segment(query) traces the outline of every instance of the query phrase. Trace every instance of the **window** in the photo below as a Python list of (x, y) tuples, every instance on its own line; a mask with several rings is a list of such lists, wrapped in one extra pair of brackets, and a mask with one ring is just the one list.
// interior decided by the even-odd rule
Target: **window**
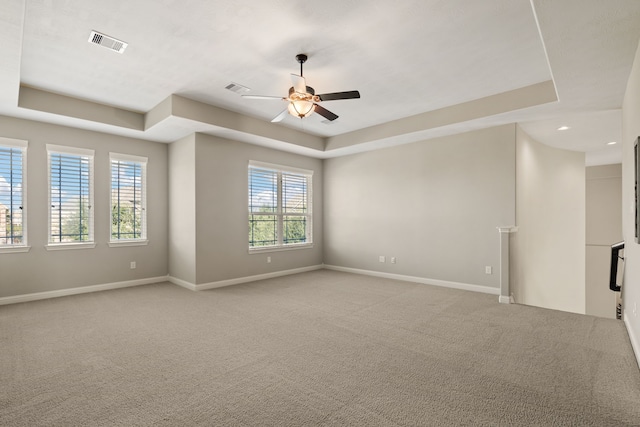
[(249, 165), (248, 183), (249, 187), (249, 250), (294, 248), (304, 246), (312, 246), (312, 214), (311, 203), (312, 171), (297, 169), (251, 161)]
[(27, 141), (4, 138), (0, 138), (0, 252), (17, 252), (28, 250), (26, 235), (26, 157)]
[(59, 146), (47, 145), (49, 164), (49, 243), (48, 248), (52, 249), (94, 247), (93, 180), (94, 151), (90, 150)]
[(114, 153), (110, 153), (111, 175), (111, 235), (110, 240), (112, 244), (146, 244), (146, 174), (147, 158)]

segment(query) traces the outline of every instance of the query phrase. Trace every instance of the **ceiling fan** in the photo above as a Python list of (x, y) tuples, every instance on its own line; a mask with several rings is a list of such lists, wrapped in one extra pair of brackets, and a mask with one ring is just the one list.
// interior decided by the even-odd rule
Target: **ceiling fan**
[(289, 89), (289, 93), (288, 97), (267, 96), (253, 95), (241, 95), (245, 98), (254, 99), (274, 99), (283, 100), (289, 102), (288, 107), (275, 117), (271, 122), (280, 122), (286, 117), (287, 113), (300, 118), (306, 117), (313, 113), (314, 111), (329, 121), (336, 120), (339, 116), (319, 105), (318, 102), (324, 101), (360, 98), (360, 94), (357, 90), (353, 91), (339, 92), (315, 95), (315, 90), (311, 87), (306, 85), (306, 81), (303, 75), (303, 65), (308, 58), (306, 54), (297, 54), (296, 59), (300, 64), (300, 75), (291, 74), (293, 86)]

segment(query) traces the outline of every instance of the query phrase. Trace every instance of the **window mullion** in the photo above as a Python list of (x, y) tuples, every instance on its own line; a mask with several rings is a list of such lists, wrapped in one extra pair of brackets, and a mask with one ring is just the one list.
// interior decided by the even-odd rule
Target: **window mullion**
[(117, 239), (121, 238), (121, 197), (120, 190), (121, 192), (120, 177), (120, 171), (121, 163), (119, 160), (117, 163), (117, 200)]
[(78, 237), (80, 241), (83, 241), (83, 234), (82, 230), (83, 224), (83, 200), (84, 196), (83, 191), (82, 165), (82, 159), (78, 159), (78, 171), (79, 171), (78, 175), (79, 197), (79, 216), (78, 220), (79, 222)]
[(133, 222), (133, 232), (134, 238), (136, 237), (138, 232), (137, 229), (138, 205), (137, 200), (137, 183), (138, 169), (138, 165), (133, 165)]
[(306, 208), (304, 212), (305, 220), (305, 228), (304, 233), (308, 243), (313, 240), (313, 229), (312, 231), (313, 223), (313, 219), (311, 216), (311, 212), (313, 204), (313, 195), (312, 193), (313, 189), (308, 176), (304, 178), (305, 181), (306, 203)]
[(59, 155), (60, 161), (58, 167), (58, 198), (57, 202), (58, 206), (58, 241), (62, 243), (62, 201), (61, 203), (62, 197), (62, 159)]
[(282, 173), (278, 171), (277, 178), (278, 183), (277, 188), (277, 228), (278, 246), (282, 246), (284, 241), (283, 234), (284, 234), (283, 217), (283, 192), (282, 188), (283, 184)]
[[(13, 210), (14, 204), (13, 196), (14, 190), (14, 175), (13, 162), (14, 150), (10, 148), (9, 153), (9, 169), (10, 185), (9, 183), (10, 195), (9, 216), (10, 226), (9, 239), (6, 240), (12, 242), (9, 244), (14, 244), (14, 220), (13, 222), (14, 214)], [(5, 234), (6, 232), (6, 226), (5, 228)]]

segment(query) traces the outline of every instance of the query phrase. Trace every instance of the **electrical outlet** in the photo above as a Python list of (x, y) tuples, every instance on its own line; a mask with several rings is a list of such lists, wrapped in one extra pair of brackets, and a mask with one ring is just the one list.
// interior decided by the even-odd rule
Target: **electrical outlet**
[(492, 267), (490, 266), (485, 266), (485, 274), (492, 274)]
[(391, 257), (390, 260), (391, 264), (396, 264), (396, 257)]
[(137, 262), (134, 261), (130, 262), (130, 269), (136, 269), (136, 263)]
[(271, 263), (271, 258), (269, 255), (267, 258), (267, 262), (266, 260), (267, 263)]
[(386, 261), (386, 260), (385, 256), (379, 256), (379, 262), (381, 263), (385, 263)]

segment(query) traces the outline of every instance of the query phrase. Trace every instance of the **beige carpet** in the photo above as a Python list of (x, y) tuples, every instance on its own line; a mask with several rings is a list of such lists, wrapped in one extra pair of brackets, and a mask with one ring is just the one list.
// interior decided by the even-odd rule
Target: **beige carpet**
[(149, 425), (265, 426), (556, 425), (640, 425), (640, 374), (622, 322), (515, 305), (500, 305), (494, 296), (322, 270), (308, 273), (196, 293), (165, 283), (0, 307), (0, 426), (126, 426)]

